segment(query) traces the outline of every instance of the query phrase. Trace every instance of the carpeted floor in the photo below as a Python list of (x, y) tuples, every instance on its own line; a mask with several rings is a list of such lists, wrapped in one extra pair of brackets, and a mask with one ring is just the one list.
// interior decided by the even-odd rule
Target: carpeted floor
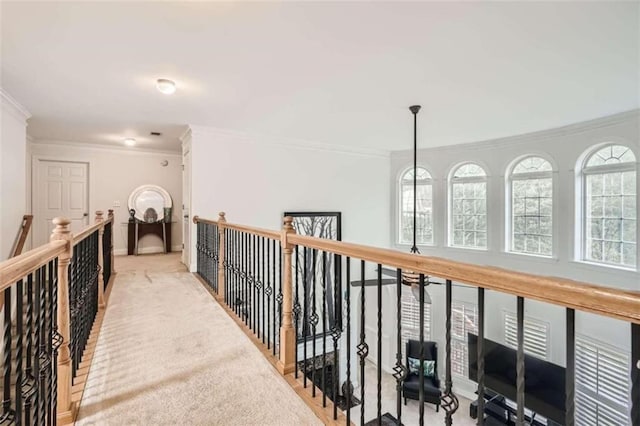
[(77, 421), (77, 425), (320, 425), (320, 421), (199, 283), (180, 265), (179, 254), (117, 257), (115, 262), (118, 273), (109, 301)]

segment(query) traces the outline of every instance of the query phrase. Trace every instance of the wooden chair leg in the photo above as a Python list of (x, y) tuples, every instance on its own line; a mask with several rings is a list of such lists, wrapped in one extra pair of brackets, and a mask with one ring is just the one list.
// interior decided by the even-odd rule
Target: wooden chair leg
[(436, 412), (439, 412), (439, 408), (440, 404), (437, 404), (436, 407)]
[(407, 398), (404, 398), (404, 404), (406, 407), (407, 403)]

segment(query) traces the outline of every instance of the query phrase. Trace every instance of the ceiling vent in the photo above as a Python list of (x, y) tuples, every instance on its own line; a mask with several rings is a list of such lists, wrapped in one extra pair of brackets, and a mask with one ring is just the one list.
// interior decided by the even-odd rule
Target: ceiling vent
[(154, 131), (150, 132), (150, 135), (153, 136), (161, 136), (161, 133), (159, 132), (155, 132)]

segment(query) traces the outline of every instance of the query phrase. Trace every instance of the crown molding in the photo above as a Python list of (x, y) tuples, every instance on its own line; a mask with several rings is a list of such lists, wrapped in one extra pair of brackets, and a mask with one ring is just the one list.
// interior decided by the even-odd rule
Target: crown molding
[(206, 136), (222, 138), (226, 141), (231, 140), (237, 143), (258, 144), (319, 151), (325, 151), (356, 155), (386, 158), (390, 157), (391, 151), (378, 149), (372, 149), (320, 143), (306, 140), (273, 136), (273, 135), (256, 134), (227, 129), (206, 126), (190, 125), (192, 136)]
[(151, 155), (168, 156), (166, 155), (181, 157), (181, 153), (178, 151), (174, 151), (151, 149), (147, 149), (135, 147), (116, 146), (112, 146), (100, 144), (92, 144), (84, 142), (53, 140), (42, 140), (31, 138), (32, 146), (46, 146), (66, 148), (73, 147), (79, 149), (110, 152), (124, 153), (136, 155)]
[[(497, 149), (518, 144), (524, 144), (543, 140), (586, 132), (604, 128), (626, 122), (630, 120), (640, 119), (640, 109), (635, 109), (623, 112), (607, 116), (554, 128), (499, 138), (479, 141), (433, 147), (418, 148), (418, 151), (426, 151), (435, 153), (440, 152), (484, 150), (489, 149)], [(392, 151), (391, 156), (395, 158), (404, 158), (412, 155), (412, 150)]]
[(2, 104), (3, 108), (5, 108), (13, 115), (17, 118), (25, 122), (31, 117), (31, 113), (22, 105), (5, 90), (0, 87), (0, 97), (2, 100)]

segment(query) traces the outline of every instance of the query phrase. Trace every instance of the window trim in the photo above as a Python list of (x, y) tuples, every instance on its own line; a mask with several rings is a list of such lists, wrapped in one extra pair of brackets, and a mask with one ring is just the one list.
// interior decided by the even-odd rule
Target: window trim
[[(581, 154), (577, 162), (575, 201), (576, 208), (574, 225), (576, 230), (574, 261), (581, 263), (614, 269), (636, 271), (640, 270), (640, 251), (638, 247), (640, 243), (639, 239), (640, 229), (638, 215), (638, 201), (639, 197), (637, 184), (636, 187), (636, 265), (628, 265), (595, 260), (587, 258), (587, 222), (586, 218), (587, 212), (587, 176), (604, 175), (610, 173), (619, 173), (635, 171), (636, 175), (636, 183), (638, 179), (638, 171), (639, 155), (628, 141), (613, 140), (606, 142), (592, 145)], [(629, 162), (588, 166), (587, 164), (593, 156), (601, 150), (610, 146), (623, 146), (631, 151), (635, 158), (635, 162)]]
[[(488, 168), (483, 162), (469, 160), (457, 163), (450, 168), (447, 179), (447, 228), (446, 247), (466, 250), (483, 251), (489, 251), (491, 235), (490, 237), (489, 212), (489, 177)], [(486, 243), (485, 247), (476, 247), (453, 244), (453, 222), (453, 185), (456, 183), (485, 183), (485, 198), (486, 224), (485, 232), (486, 234)], [(485, 176), (455, 177), (455, 173), (462, 167), (469, 164), (473, 164), (481, 168)]]
[[(505, 253), (549, 259), (557, 259), (557, 213), (557, 166), (551, 157), (545, 153), (539, 153), (534, 152), (519, 156), (512, 160), (506, 170), (505, 179), (505, 216), (504, 227), (505, 231), (504, 240), (504, 251)], [(552, 219), (551, 234), (551, 241), (552, 245), (551, 254), (544, 254), (515, 251), (513, 249), (513, 181), (518, 180), (541, 179), (547, 179), (551, 179), (552, 191), (551, 198), (552, 202), (551, 221)], [(520, 163), (529, 158), (541, 158), (550, 164), (552, 170), (546, 171), (540, 171), (514, 174), (514, 170)]]

